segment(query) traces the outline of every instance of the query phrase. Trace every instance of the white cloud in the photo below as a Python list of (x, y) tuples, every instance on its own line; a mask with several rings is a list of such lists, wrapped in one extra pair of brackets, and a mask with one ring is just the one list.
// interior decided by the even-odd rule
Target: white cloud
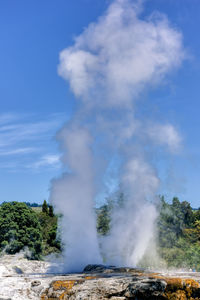
[(180, 135), (173, 125), (169, 124), (153, 124), (147, 128), (147, 133), (150, 138), (157, 144), (166, 145), (171, 152), (176, 152), (180, 149), (181, 145), (182, 139)]
[(169, 71), (180, 65), (185, 55), (182, 45), (182, 35), (169, 24), (167, 18), (160, 15), (143, 20), (139, 18), (138, 11), (142, 10), (137, 1), (133, 3), (128, 0), (118, 0), (111, 5), (105, 15), (99, 18), (97, 23), (91, 23), (80, 36), (76, 38), (74, 46), (68, 48), (61, 52), (60, 57), (59, 74), (69, 81), (72, 90), (76, 96), (80, 97), (85, 101), (89, 101), (91, 105), (95, 100), (95, 106), (98, 102), (101, 106), (120, 106), (129, 105), (138, 95), (145, 86), (155, 84), (161, 80), (165, 75)]
[(32, 167), (37, 169), (41, 167), (58, 167), (60, 163), (60, 159), (59, 155), (49, 154), (47, 155), (46, 155), (42, 157), (37, 161), (30, 166), (32, 169)]

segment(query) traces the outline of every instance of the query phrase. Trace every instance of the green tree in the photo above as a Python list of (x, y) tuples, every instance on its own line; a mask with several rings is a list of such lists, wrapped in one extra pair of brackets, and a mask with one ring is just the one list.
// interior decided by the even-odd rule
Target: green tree
[(189, 227), (193, 226), (194, 220), (195, 222), (195, 217), (193, 211), (189, 202), (185, 201), (184, 201), (182, 202), (181, 203), (181, 209), (182, 213), (184, 216), (184, 221), (185, 227)]
[(188, 267), (200, 270), (200, 218), (199, 220), (200, 213), (193, 211), (190, 205), (187, 201), (180, 202), (178, 198), (174, 197), (171, 204), (167, 203), (162, 196), (160, 203), (160, 214), (158, 222), (159, 234), (159, 245), (160, 243), (159, 251), (161, 256), (167, 263), (168, 267), (179, 267), (183, 268)]
[(42, 251), (42, 243), (41, 228), (36, 213), (24, 203), (11, 202), (9, 203), (3, 203), (0, 208), (0, 250), (6, 249), (5, 250), (7, 253), (12, 254), (18, 252), (26, 247), (28, 247), (32, 254), (32, 258), (36, 259), (40, 258)]
[(194, 219), (195, 221), (198, 220), (200, 221), (200, 208), (197, 209), (199, 210), (194, 211), (193, 215), (194, 213)]
[(48, 214), (48, 206), (46, 201), (45, 199), (42, 205), (42, 212)]
[(49, 205), (49, 215), (50, 217), (54, 217), (54, 213), (53, 206), (51, 205)]
[(46, 255), (47, 255), (54, 252), (60, 252), (61, 248), (61, 243), (57, 233), (58, 221), (58, 217), (55, 215), (52, 217), (45, 213), (39, 211), (38, 216), (41, 227), (42, 240), (43, 250), (43, 254)]
[(98, 209), (97, 214), (97, 232), (102, 235), (107, 235), (110, 229), (110, 209), (108, 204), (105, 204)]
[(189, 203), (185, 201), (181, 202), (179, 200), (177, 197), (173, 197), (172, 204), (166, 203), (164, 197), (161, 197), (160, 206), (160, 214), (158, 222), (159, 232), (159, 240), (161, 247), (170, 247), (168, 248), (175, 246), (179, 238), (183, 236), (183, 233), (186, 228), (190, 228), (194, 222), (194, 215), (191, 207)]

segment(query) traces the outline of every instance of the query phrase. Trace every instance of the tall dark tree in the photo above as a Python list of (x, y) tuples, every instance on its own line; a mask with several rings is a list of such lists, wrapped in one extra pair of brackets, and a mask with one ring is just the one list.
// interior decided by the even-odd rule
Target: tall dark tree
[(182, 201), (184, 202), (181, 202), (181, 210), (184, 217), (184, 223), (186, 227), (191, 227), (195, 220), (195, 216), (192, 210), (190, 203), (186, 201)]
[(42, 212), (48, 214), (48, 206), (46, 201), (45, 199), (42, 205)]
[(49, 215), (50, 217), (54, 217), (54, 213), (53, 206), (51, 205), (49, 205)]
[(61, 241), (59, 233), (57, 231), (58, 225), (58, 216), (54, 215), (53, 217), (49, 216), (50, 215), (42, 212), (39, 212), (38, 214), (40, 225), (41, 223), (41, 232), (43, 240), (43, 254), (46, 255), (47, 255), (53, 252), (59, 252), (61, 248)]

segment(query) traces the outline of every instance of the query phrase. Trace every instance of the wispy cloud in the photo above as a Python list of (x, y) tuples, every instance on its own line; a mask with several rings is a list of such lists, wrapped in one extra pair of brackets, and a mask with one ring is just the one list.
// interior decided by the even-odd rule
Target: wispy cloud
[(19, 117), (19, 115), (12, 113), (3, 113), (5, 114), (0, 114), (0, 125), (3, 124), (8, 123), (6, 122), (11, 122), (16, 121)]
[(41, 167), (51, 167), (56, 168), (54, 167), (59, 167), (60, 161), (60, 159), (59, 155), (51, 154), (47, 155), (46, 155), (42, 157), (31, 166), (32, 167), (37, 169)]
[(15, 124), (11, 124), (0, 127), (0, 147), (12, 145), (16, 143), (21, 142), (33, 140), (40, 138), (44, 138), (48, 136), (50, 136), (58, 129), (61, 124), (62, 123), (58, 120), (54, 120), (50, 121), (41, 121), (33, 123), (25, 122), (26, 123)]
[(16, 149), (8, 151), (0, 151), (0, 156), (6, 156), (20, 154), (27, 154), (37, 151), (37, 149), (33, 148), (19, 148), (17, 149)]
[[(8, 113), (6, 114), (0, 114), (0, 164), (1, 168), (8, 169), (9, 171), (16, 168), (16, 164), (21, 169), (36, 169), (48, 167), (58, 167), (58, 156), (54, 137), (57, 131), (61, 126), (66, 118), (63, 113), (59, 113), (47, 115), (43, 118), (37, 115), (20, 115)], [(53, 153), (55, 154), (48, 154)]]

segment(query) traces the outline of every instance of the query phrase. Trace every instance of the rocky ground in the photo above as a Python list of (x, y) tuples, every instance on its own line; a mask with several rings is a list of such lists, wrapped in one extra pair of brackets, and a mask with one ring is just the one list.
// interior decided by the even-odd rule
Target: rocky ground
[(5, 255), (0, 257), (0, 300), (5, 299), (25, 300), (32, 299), (40, 299), (40, 294), (43, 289), (49, 285), (53, 278), (45, 278), (44, 273), (48, 270), (49, 264), (48, 262), (38, 261), (29, 261), (25, 259), (23, 254), (19, 254), (17, 255)]
[(136, 299), (134, 300), (156, 299), (160, 300), (169, 299), (173, 300), (178, 299), (183, 300), (190, 299), (188, 300), (200, 299), (200, 273), (176, 273), (174, 272), (170, 274), (148, 272), (131, 268), (120, 268), (90, 265), (85, 268), (82, 274), (78, 274), (73, 277), (69, 276), (64, 279), (66, 280), (53, 280), (49, 287), (42, 293), (41, 298), (42, 300), (51, 299), (51, 300), (55, 299), (84, 300), (88, 299), (93, 300), (104, 300), (108, 299), (113, 300), (117, 300)]
[(50, 263), (42, 261), (27, 261), (22, 255), (8, 256), (6, 255), (0, 258), (0, 300), (25, 300), (32, 299), (51, 300), (55, 299), (84, 300), (107, 300), (105, 299), (115, 300), (136, 299), (134, 300), (153, 299), (169, 299), (173, 300), (178, 299), (182, 300), (189, 299), (189, 300), (200, 299), (200, 273), (186, 272), (179, 273), (175, 272), (167, 273), (156, 273), (148, 272), (131, 268), (122, 268), (108, 267), (96, 265), (87, 266), (81, 274), (52, 274), (48, 273)]

